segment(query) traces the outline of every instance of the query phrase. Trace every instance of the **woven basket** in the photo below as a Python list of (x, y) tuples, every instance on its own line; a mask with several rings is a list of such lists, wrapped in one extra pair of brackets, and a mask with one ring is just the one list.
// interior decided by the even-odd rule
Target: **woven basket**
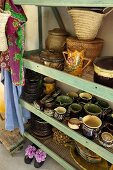
[(109, 12), (105, 14), (99, 13), (93, 11), (89, 11), (76, 9), (70, 9), (72, 10), (68, 10), (68, 12), (71, 16), (74, 24), (74, 27), (76, 35), (79, 38), (77, 39), (84, 40), (91, 40), (95, 39), (95, 38), (97, 35), (98, 31), (100, 27), (104, 16), (105, 16), (112, 11), (109, 11)]
[(97, 38), (97, 39), (91, 41), (79, 40), (73, 37), (69, 37), (66, 39), (67, 47), (68, 49), (72, 51), (78, 50), (79, 51), (85, 50), (85, 57), (91, 59), (91, 63), (93, 62), (95, 58), (100, 56), (104, 43), (104, 40), (102, 39)]

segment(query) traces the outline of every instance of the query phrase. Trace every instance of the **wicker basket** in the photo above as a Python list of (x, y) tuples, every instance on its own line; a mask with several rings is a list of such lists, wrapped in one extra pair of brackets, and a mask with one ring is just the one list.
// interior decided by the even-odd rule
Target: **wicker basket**
[(98, 31), (100, 27), (104, 16), (105, 16), (109, 13), (112, 11), (110, 11), (107, 13), (106, 14), (94, 12), (95, 11), (84, 10), (74, 9), (70, 9), (69, 11), (68, 9), (68, 13), (71, 15), (74, 25), (74, 27), (76, 35), (79, 38), (77, 39), (84, 40), (91, 40), (95, 39), (95, 38), (97, 35)]
[(102, 39), (97, 38), (97, 39), (91, 41), (79, 40), (73, 37), (69, 37), (66, 39), (67, 47), (68, 49), (72, 51), (79, 50), (77, 51), (85, 50), (85, 57), (91, 59), (91, 62), (93, 62), (95, 58), (100, 56), (103, 46), (104, 42), (104, 40)]

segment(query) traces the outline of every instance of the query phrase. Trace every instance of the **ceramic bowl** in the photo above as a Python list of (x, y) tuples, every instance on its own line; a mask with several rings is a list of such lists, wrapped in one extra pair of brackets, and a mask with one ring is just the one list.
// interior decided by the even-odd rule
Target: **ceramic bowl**
[(77, 100), (78, 99), (78, 95), (77, 92), (71, 91), (70, 90), (67, 94), (67, 96), (71, 97), (73, 100)]
[(99, 115), (102, 113), (102, 110), (98, 105), (90, 103), (88, 103), (84, 105), (84, 109), (87, 114), (92, 115), (98, 116)]
[(58, 102), (60, 106), (64, 106), (63, 107), (70, 105), (73, 101), (74, 100), (70, 97), (65, 95), (61, 95), (56, 98), (56, 102)]
[(89, 102), (92, 100), (92, 95), (91, 94), (86, 92), (83, 92), (79, 94), (79, 98), (80, 102), (88, 103)]
[(68, 107), (68, 111), (70, 114), (71, 119), (72, 118), (76, 118), (79, 117), (79, 113), (81, 112), (82, 108), (83, 107), (79, 104), (77, 103), (73, 103)]

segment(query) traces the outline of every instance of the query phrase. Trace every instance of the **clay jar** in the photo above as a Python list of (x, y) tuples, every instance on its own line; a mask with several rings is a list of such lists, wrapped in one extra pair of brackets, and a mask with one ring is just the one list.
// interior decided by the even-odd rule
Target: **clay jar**
[(66, 39), (68, 35), (68, 33), (66, 31), (59, 28), (54, 28), (56, 29), (50, 30), (48, 31), (48, 35), (46, 40), (45, 43), (46, 49), (51, 50), (58, 52), (61, 52), (65, 49)]
[(55, 92), (55, 85), (56, 87), (55, 80), (49, 77), (45, 77), (44, 80), (44, 88), (45, 86), (44, 93), (47, 94), (51, 94), (54, 90)]
[(113, 88), (113, 57), (101, 57), (103, 58), (99, 58), (94, 61), (94, 82), (107, 86)]

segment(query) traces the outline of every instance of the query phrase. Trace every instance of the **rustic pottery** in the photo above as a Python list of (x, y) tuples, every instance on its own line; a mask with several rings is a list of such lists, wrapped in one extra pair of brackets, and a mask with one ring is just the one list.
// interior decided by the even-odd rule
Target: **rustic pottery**
[(42, 51), (40, 55), (40, 58), (43, 64), (46, 66), (60, 70), (63, 70), (64, 68), (64, 59), (62, 53), (52, 51), (44, 50), (46, 51)]
[(84, 105), (84, 109), (87, 114), (97, 116), (101, 114), (102, 112), (102, 110), (98, 105), (90, 103), (88, 103)]
[(65, 117), (66, 113), (66, 109), (64, 107), (60, 107), (60, 106), (54, 109), (54, 115), (53, 113), (54, 118), (55, 118), (60, 121), (62, 121)]
[(81, 112), (82, 108), (83, 107), (79, 104), (77, 103), (73, 103), (68, 107), (68, 111), (70, 114), (70, 118), (79, 118), (79, 113)]
[(55, 91), (56, 84), (54, 79), (53, 79), (49, 77), (45, 77), (44, 80), (44, 93), (46, 94), (50, 94)]
[(50, 30), (48, 31), (48, 35), (45, 43), (46, 49), (51, 50), (58, 52), (63, 52), (61, 51), (65, 50), (66, 39), (68, 35), (68, 33), (64, 30), (63, 30), (60, 28), (56, 28), (52, 30)]
[(93, 138), (97, 136), (97, 131), (98, 133), (100, 126), (101, 128), (102, 123), (101, 119), (100, 119), (96, 116), (88, 115), (84, 117), (83, 116), (82, 121), (83, 123), (82, 128), (84, 136), (88, 137), (89, 138)]
[(104, 42), (104, 40), (99, 38), (97, 38), (93, 40), (87, 41), (89, 40), (79, 40), (75, 37), (68, 37), (66, 40), (67, 48), (72, 51), (78, 50), (79, 51), (84, 50), (85, 52), (85, 57), (91, 59), (91, 65), (92, 63), (93, 62), (95, 58), (99, 57), (103, 48)]
[[(80, 52), (76, 50), (73, 52), (68, 49), (68, 50), (63, 52), (63, 54), (65, 61), (65, 65), (64, 70), (70, 74), (74, 75), (75, 76), (81, 76), (84, 69), (89, 65), (91, 60), (87, 58), (84, 57), (84, 50), (80, 51)], [(87, 61), (86, 65), (85, 63), (84, 65), (84, 61)]]
[(80, 128), (80, 124), (81, 124), (80, 120), (76, 118), (71, 118), (70, 120), (69, 118), (68, 125), (70, 128), (75, 130)]
[(79, 101), (85, 103), (91, 102), (92, 99), (92, 95), (89, 93), (85, 92), (81, 92), (80, 94), (79, 92)]
[(59, 105), (64, 107), (70, 105), (73, 101), (74, 100), (70, 97), (65, 95), (61, 95), (57, 97), (56, 100), (56, 101)]
[(94, 82), (107, 86), (113, 88), (113, 57), (101, 57), (103, 58), (99, 58), (94, 61)]

